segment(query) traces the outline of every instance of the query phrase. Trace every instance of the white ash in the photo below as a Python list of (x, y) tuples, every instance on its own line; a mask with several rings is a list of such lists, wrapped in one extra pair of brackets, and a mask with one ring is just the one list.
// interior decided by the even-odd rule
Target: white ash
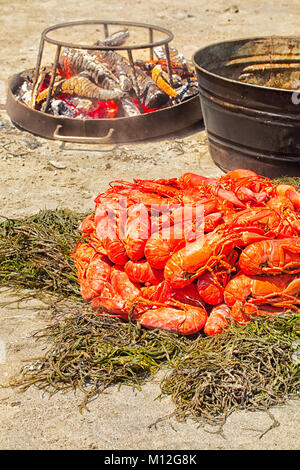
[[(182, 86), (182, 79), (178, 74), (174, 73), (172, 75), (172, 79), (174, 87), (174, 88), (178, 88), (178, 87)], [(167, 78), (169, 78), (168, 76), (167, 74)]]
[(153, 49), (156, 56), (159, 60), (164, 59), (166, 59), (165, 50), (162, 46), (159, 46)]
[(182, 101), (195, 95), (198, 93), (198, 87), (196, 83), (193, 83), (189, 81), (185, 85), (175, 90), (177, 91), (179, 100)]
[(18, 99), (23, 101), (26, 105), (30, 106), (31, 99), (32, 95), (32, 84), (26, 81), (25, 80), (20, 88), (19, 87), (17, 99), (18, 97)]
[(78, 97), (72, 97), (72, 103), (78, 107), (78, 108), (87, 110), (88, 111), (91, 107), (93, 104), (92, 100), (82, 98)]
[(60, 100), (52, 100), (50, 106), (50, 108), (54, 116), (62, 116), (73, 117), (74, 113), (72, 109), (73, 108), (68, 107), (66, 103), (64, 101)]

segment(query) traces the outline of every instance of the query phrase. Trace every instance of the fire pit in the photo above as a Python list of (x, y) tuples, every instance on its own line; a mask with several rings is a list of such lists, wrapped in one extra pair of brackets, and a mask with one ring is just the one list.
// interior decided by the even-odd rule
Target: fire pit
[[(35, 69), (26, 70), (16, 75), (10, 80), (7, 99), (7, 111), (12, 121), (21, 128), (35, 134), (46, 138), (66, 141), (88, 143), (118, 143), (142, 140), (169, 134), (191, 126), (200, 121), (202, 117), (196, 77), (192, 67), (178, 51), (170, 44), (173, 39), (173, 34), (164, 28), (139, 23), (108, 21), (80, 21), (52, 26), (43, 31)], [(43, 60), (49, 46), (55, 49), (54, 60), (43, 65)]]
[(273, 177), (284, 175), (300, 177), (300, 103), (298, 90), (300, 89), (300, 38), (266, 37), (223, 42), (206, 47), (197, 51), (193, 58), (197, 73), (199, 84), (201, 104), (211, 155), (216, 164), (225, 171), (243, 167), (251, 169), (262, 175)]

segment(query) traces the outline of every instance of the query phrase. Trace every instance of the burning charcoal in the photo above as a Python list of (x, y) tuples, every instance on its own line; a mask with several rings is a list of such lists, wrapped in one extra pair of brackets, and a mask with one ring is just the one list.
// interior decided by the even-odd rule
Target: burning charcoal
[[(170, 59), (171, 66), (173, 73), (175, 72), (180, 75), (181, 78), (185, 78), (194, 77), (194, 73), (193, 71), (182, 54), (177, 51), (174, 47), (169, 47)], [(160, 63), (167, 69), (167, 59), (165, 49), (161, 46), (154, 48), (154, 52)]]
[[(95, 83), (106, 89), (113, 90), (117, 89), (128, 92), (133, 91), (135, 95), (140, 95), (143, 100), (143, 104), (151, 108), (157, 108), (162, 106), (168, 102), (168, 95), (161, 91), (147, 74), (140, 69), (133, 70), (129, 62), (122, 56), (115, 51), (107, 50), (91, 51), (66, 48), (61, 56), (60, 64), (67, 78), (82, 72), (87, 72)], [(106, 98), (110, 100), (115, 98)]]
[(177, 88), (183, 85), (183, 81), (181, 77), (178, 74), (174, 73), (172, 75), (172, 79), (174, 88)]
[[(160, 65), (160, 63), (155, 63), (154, 61), (150, 61), (136, 60), (134, 63), (135, 66), (138, 67), (151, 76), (153, 69), (157, 66), (155, 65)], [(178, 87), (183, 85), (183, 79), (178, 74), (173, 72), (172, 75), (172, 79), (174, 87)], [(162, 75), (165, 81), (169, 82), (169, 75), (168, 73), (163, 71)]]
[(123, 98), (122, 100), (121, 98), (121, 104), (124, 116), (124, 117), (128, 117), (140, 115), (141, 114), (137, 107), (131, 100)]
[(163, 92), (159, 90), (155, 90), (153, 86), (150, 86), (148, 90), (147, 89), (143, 96), (142, 94), (144, 105), (148, 108), (160, 108), (165, 105), (166, 105), (169, 100), (169, 96)]
[[(65, 44), (60, 52), (56, 70), (53, 77), (54, 64), (49, 64), (32, 71), (31, 73), (23, 72), (23, 84), (18, 91), (18, 99), (23, 101), (28, 107), (57, 116), (64, 116), (82, 119), (109, 119), (119, 117), (130, 117), (155, 111), (166, 106), (170, 106), (198, 93), (195, 74), (192, 70), (188, 70), (187, 61), (176, 49), (170, 46), (153, 48), (158, 60), (148, 60), (137, 59), (134, 63), (130, 47), (128, 47), (127, 56), (111, 48), (122, 46), (129, 37), (129, 31), (125, 25), (124, 29), (114, 32), (107, 37), (95, 43), (96, 49), (79, 49)], [(170, 56), (167, 61), (166, 54), (169, 50)]]
[(139, 60), (135, 60), (134, 63), (135, 67), (139, 67), (141, 69), (145, 72), (149, 74), (151, 74), (152, 70), (153, 69), (155, 65), (154, 61), (147, 61)]
[(114, 33), (107, 38), (102, 41), (98, 41), (97, 40), (96, 45), (102, 45), (107, 47), (114, 46), (120, 46), (124, 44), (129, 37), (129, 33), (128, 29), (125, 29)]
[(188, 68), (189, 68), (186, 60), (183, 54), (179, 53), (175, 48), (171, 46), (170, 49), (170, 58), (172, 62), (178, 63), (182, 65), (183, 67), (184, 68), (188, 70)]
[[(46, 88), (48, 87), (50, 82), (51, 68), (50, 66), (46, 66), (42, 68), (34, 85), (31, 98), (30, 105), (32, 108), (36, 108), (36, 106), (43, 98), (45, 94), (45, 98), (47, 97), (47, 93), (45, 92), (41, 92), (42, 87)], [(58, 80), (58, 77), (56, 77), (56, 80)]]
[(135, 69), (135, 74), (133, 71), (129, 62), (122, 56), (115, 51), (107, 50), (100, 50), (98, 51), (94, 51), (92, 54), (97, 56), (100, 61), (106, 65), (109, 70), (114, 74), (116, 73), (116, 69), (121, 71), (128, 77), (129, 77), (135, 88), (135, 94), (140, 95), (146, 107), (157, 108), (167, 104), (169, 97), (165, 93), (160, 90), (149, 76), (139, 68)]
[(115, 72), (118, 78), (120, 85), (122, 91), (126, 92), (130, 92), (133, 88), (133, 84), (131, 80), (125, 73), (120, 66), (116, 66), (116, 68)]
[(93, 105), (88, 111), (86, 115), (87, 120), (88, 119), (111, 119), (117, 117), (119, 117), (120, 111), (120, 104), (113, 101), (105, 101), (103, 102), (98, 102)]
[(191, 97), (197, 94), (198, 94), (198, 88), (197, 83), (193, 83), (190, 81), (187, 82), (187, 83), (180, 88), (175, 90), (177, 91), (179, 100), (182, 101)]
[(75, 75), (84, 72), (88, 73), (90, 78), (98, 85), (100, 85), (104, 88), (113, 90), (120, 88), (119, 82), (112, 72), (107, 68), (105, 64), (100, 62), (97, 57), (86, 50), (82, 50), (66, 48), (61, 56), (60, 63), (61, 67), (65, 74), (66, 78), (70, 78)]
[[(185, 59), (183, 55), (177, 51), (177, 49), (171, 46), (169, 46), (169, 53), (171, 62), (173, 62), (181, 65), (187, 68), (188, 68), (186, 59)], [(164, 47), (160, 46), (159, 46), (155, 48), (154, 47), (154, 52), (158, 59), (161, 60), (167, 60), (167, 59)]]

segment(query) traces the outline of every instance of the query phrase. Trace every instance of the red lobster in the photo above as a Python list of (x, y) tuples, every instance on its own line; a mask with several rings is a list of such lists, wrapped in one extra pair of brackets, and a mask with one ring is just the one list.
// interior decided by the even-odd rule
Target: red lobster
[(268, 240), (261, 241), (251, 244), (244, 248), (239, 258), (239, 266), (245, 274), (252, 275), (266, 274), (287, 273), (296, 274), (300, 272), (300, 237), (295, 237), (293, 238), (288, 238)]
[(241, 273), (230, 280), (224, 290), (224, 299), (227, 306), (231, 308), (231, 315), (238, 323), (243, 324), (250, 321), (251, 316), (264, 315), (270, 315), (293, 310), (299, 313), (299, 304), (300, 278), (290, 274), (255, 276), (251, 276)]

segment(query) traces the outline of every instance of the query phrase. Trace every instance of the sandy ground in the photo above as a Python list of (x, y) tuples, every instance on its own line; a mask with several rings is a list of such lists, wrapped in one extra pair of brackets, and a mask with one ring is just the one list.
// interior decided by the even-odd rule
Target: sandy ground
[[(243, 0), (230, 1), (216, 0), (212, 3), (202, 0), (184, 2), (177, 0), (127, 1), (112, 0), (108, 2), (92, 0), (79, 3), (70, 0), (22, 1), (0, 0), (1, 14), (0, 67), (0, 215), (16, 217), (34, 213), (43, 208), (65, 207), (81, 211), (92, 209), (94, 196), (106, 188), (109, 181), (113, 179), (140, 177), (178, 176), (186, 171), (193, 171), (216, 177), (222, 173), (213, 163), (208, 153), (205, 132), (202, 125), (174, 136), (143, 143), (100, 147), (93, 145), (65, 144), (46, 140), (16, 129), (5, 112), (6, 92), (9, 76), (35, 66), (41, 31), (48, 26), (66, 21), (89, 19), (132, 20), (160, 25), (169, 29), (175, 34), (174, 44), (189, 58), (199, 47), (225, 39), (274, 34), (299, 35), (300, 0), (275, 1)], [(271, 411), (278, 425), (259, 437), (274, 422), (266, 412), (237, 412), (230, 417), (224, 427), (223, 436), (210, 433), (211, 429), (199, 427), (192, 420), (185, 423), (162, 421), (155, 427), (148, 428), (156, 420), (172, 411), (173, 405), (169, 399), (156, 400), (160, 390), (158, 378), (137, 391), (124, 387), (119, 390), (115, 387), (90, 404), (90, 412), (78, 413), (80, 394), (58, 394), (50, 398), (33, 388), (22, 394), (10, 387), (0, 389), (0, 449), (146, 449), (150, 450), (167, 449), (244, 449), (299, 449), (300, 422), (299, 401), (290, 402)], [(49, 319), (34, 301), (18, 305), (12, 304), (0, 310), (0, 383), (7, 385), (19, 371), (24, 360), (39, 356), (46, 346), (35, 341), (31, 333), (47, 325)], [(1, 302), (11, 298), (1, 293)]]

